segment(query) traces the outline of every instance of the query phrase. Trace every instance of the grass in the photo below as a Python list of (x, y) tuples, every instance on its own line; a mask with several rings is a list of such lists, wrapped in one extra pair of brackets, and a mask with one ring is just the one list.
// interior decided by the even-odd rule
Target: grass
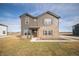
[(3, 56), (3, 55), (6, 56), (29, 56), (27, 55), (34, 56), (53, 56), (51, 55), (57, 56), (55, 55), (60, 56), (64, 56), (62, 55), (66, 56), (70, 55), (68, 56), (74, 56), (72, 55), (76, 56), (74, 55), (79, 55), (79, 42), (72, 42), (68, 43), (70, 42), (66, 43), (68, 42), (64, 43), (63, 41), (63, 43), (49, 42), (44, 42), (46, 43), (42, 42), (36, 42), (32, 43), (34, 42), (29, 42), (29, 40), (27, 39), (23, 39), (16, 37), (6, 37), (8, 38), (4, 38), (0, 40), (0, 55)]

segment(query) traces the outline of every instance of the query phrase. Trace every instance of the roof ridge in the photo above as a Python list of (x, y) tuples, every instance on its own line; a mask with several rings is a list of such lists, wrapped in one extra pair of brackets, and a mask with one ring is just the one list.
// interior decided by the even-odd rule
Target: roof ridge
[[(61, 17), (56, 14), (50, 11), (46, 11), (41, 14), (37, 16), (34, 16), (30, 13), (25, 13), (22, 15), (27, 15), (32, 17), (35, 18), (36, 18), (46, 13), (48, 13), (56, 17), (56, 18), (60, 18)], [(20, 18), (22, 16), (21, 14)]]

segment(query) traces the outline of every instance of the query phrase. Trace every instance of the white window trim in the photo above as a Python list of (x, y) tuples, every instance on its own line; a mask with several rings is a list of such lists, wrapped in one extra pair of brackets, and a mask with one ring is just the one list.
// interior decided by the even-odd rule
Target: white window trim
[[(51, 25), (53, 21), (52, 20), (51, 18), (45, 18), (44, 21), (44, 25)], [(48, 22), (46, 21), (51, 20)]]
[[(53, 30), (43, 30), (43, 35), (48, 35), (48, 36), (53, 35)], [(52, 32), (50, 35), (49, 32)], [(47, 34), (45, 34), (45, 33), (46, 33)]]
[[(30, 17), (26, 17), (25, 20), (25, 24), (29, 24), (29, 18)], [(28, 23), (26, 23), (27, 21)]]

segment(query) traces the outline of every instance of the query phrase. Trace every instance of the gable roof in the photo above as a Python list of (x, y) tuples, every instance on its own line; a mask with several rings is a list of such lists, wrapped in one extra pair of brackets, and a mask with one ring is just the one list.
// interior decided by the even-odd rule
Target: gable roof
[(46, 12), (45, 12), (38, 16), (36, 17), (39, 17), (47, 13), (51, 15), (57, 17), (55, 18), (59, 18), (61, 17), (52, 12), (48, 11)]
[(1, 24), (0, 25), (1, 26), (9, 27), (7, 25)]
[(36, 17), (28, 13), (26, 13), (20, 16), (20, 17), (24, 15), (29, 16), (33, 18), (37, 18)]
[(52, 12), (48, 11), (46, 12), (45, 12), (37, 16), (34, 16), (28, 13), (22, 14), (20, 17), (24, 15), (25, 15), (29, 16), (33, 18), (37, 18), (47, 13), (51, 15), (57, 17), (55, 18), (59, 18), (61, 17)]

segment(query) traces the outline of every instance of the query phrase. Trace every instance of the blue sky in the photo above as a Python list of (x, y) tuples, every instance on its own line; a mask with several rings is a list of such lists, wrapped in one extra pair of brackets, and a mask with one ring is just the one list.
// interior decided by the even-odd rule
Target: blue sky
[(60, 23), (59, 27), (59, 31), (64, 32), (71, 32), (72, 30), (72, 26), (75, 24), (79, 23), (79, 4), (75, 3), (65, 4), (67, 3), (63, 4), (65, 3), (61, 4), (62, 3), (58, 4), (60, 3), (54, 4), (56, 3), (48, 4), (43, 3), (45, 4), (40, 4), (36, 3), (38, 4), (34, 4), (30, 3), (32, 4), (27, 3), (23, 4), (24, 3), (19, 4), (21, 3), (16, 3), (10, 4), (12, 3), (6, 4), (8, 3), (4, 4), (0, 4), (0, 23), (3, 24), (8, 25), (8, 31), (11, 32), (17, 32), (21, 31), (20, 26), (20, 20), (19, 16), (23, 14), (24, 13), (31, 13), (33, 15), (38, 15), (46, 11), (51, 11), (55, 13), (61, 17), (59, 20), (60, 21), (59, 25)]

